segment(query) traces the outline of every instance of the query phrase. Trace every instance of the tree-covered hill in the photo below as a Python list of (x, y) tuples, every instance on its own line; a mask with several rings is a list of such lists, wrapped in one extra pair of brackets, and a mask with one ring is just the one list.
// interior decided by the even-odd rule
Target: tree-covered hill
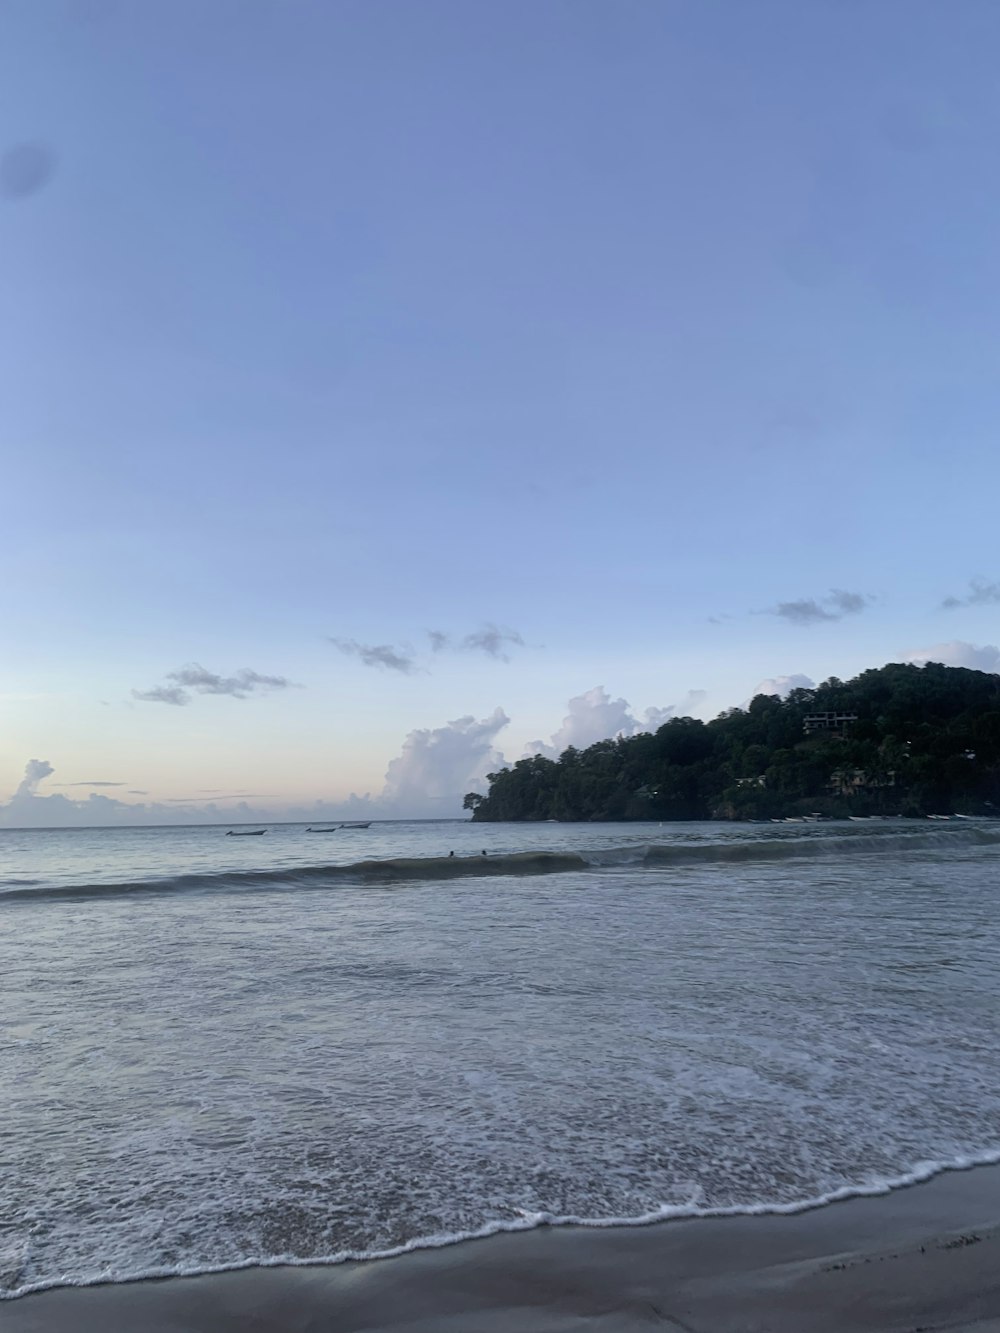
[[(1000, 676), (932, 663), (925, 666), (890, 664), (844, 683), (834, 677), (812, 690), (795, 689), (786, 699), (758, 694), (746, 709), (733, 708), (707, 723), (688, 717), (672, 719), (655, 732), (599, 742), (585, 750), (567, 749), (556, 762), (538, 755), (489, 776), (489, 794), (470, 793), (464, 800), (476, 820), (667, 820), (768, 818), (815, 812), (833, 815), (963, 813), (1000, 813)], [(830, 712), (853, 714), (857, 720), (841, 725), (842, 733), (806, 730), (807, 717)]]

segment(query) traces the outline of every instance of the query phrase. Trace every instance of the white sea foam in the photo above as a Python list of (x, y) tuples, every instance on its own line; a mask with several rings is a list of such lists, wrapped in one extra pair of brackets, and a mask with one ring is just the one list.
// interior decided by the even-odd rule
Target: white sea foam
[[(368, 1262), (385, 1260), (422, 1250), (443, 1248), (506, 1233), (526, 1232), (545, 1227), (579, 1227), (593, 1229), (640, 1228), (672, 1221), (799, 1214), (855, 1198), (876, 1197), (924, 1183), (939, 1175), (1000, 1164), (1000, 1149), (946, 1162), (921, 1162), (909, 1171), (894, 1178), (847, 1186), (813, 1198), (785, 1203), (759, 1203), (735, 1207), (699, 1209), (670, 1204), (638, 1216), (598, 1217), (521, 1212), (517, 1218), (490, 1221), (474, 1229), (416, 1237), (398, 1245), (378, 1250), (357, 1249), (303, 1258), (293, 1254), (263, 1255), (220, 1264), (191, 1264), (163, 1265), (135, 1271), (105, 1270), (87, 1277), (75, 1278), (63, 1276), (10, 1288), (0, 1287), (0, 1300), (15, 1299), (37, 1292), (60, 1287), (81, 1287), (173, 1277), (192, 1277), (264, 1267), (295, 1267), (334, 1266), (350, 1262)], [(0, 1273), (3, 1269), (4, 1255), (0, 1250)]]

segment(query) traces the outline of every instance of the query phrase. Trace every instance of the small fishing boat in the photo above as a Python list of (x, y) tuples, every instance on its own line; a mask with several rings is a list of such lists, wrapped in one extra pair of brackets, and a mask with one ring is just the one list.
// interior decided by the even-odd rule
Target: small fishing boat
[(244, 837), (249, 836), (263, 836), (267, 831), (265, 828), (258, 830), (228, 830), (226, 836)]
[(366, 829), (370, 827), (370, 822), (366, 822), (346, 823), (339, 826), (343, 829)]
[(311, 833), (331, 833), (339, 831), (339, 826), (332, 826), (334, 827), (318, 828), (309, 827), (304, 831)]

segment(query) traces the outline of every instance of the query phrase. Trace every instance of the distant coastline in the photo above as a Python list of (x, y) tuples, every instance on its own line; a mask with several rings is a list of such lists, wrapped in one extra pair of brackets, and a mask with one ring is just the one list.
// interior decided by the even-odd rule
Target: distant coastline
[(584, 750), (568, 749), (556, 760), (536, 754), (488, 777), (488, 793), (468, 793), (463, 804), (475, 821), (673, 821), (1000, 815), (1000, 675), (930, 663), (923, 667), (898, 663), (865, 672), (847, 683), (833, 677), (814, 689), (795, 689), (785, 698), (758, 694), (745, 709), (733, 708), (708, 723), (689, 717), (673, 718), (655, 732), (601, 741)]

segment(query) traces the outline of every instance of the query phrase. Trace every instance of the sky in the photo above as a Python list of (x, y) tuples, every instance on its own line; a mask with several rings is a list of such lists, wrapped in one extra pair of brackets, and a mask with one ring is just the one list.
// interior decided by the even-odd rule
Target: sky
[(0, 7), (0, 522), (6, 549), (0, 588), (0, 824), (156, 822), (368, 812), (390, 816), (448, 814), (494, 764), (656, 724), (678, 710), (708, 718), (754, 693), (906, 659), (1000, 669), (1000, 550), (997, 539), (1000, 306), (998, 4), (986, 0), (314, 0), (5, 0)]

